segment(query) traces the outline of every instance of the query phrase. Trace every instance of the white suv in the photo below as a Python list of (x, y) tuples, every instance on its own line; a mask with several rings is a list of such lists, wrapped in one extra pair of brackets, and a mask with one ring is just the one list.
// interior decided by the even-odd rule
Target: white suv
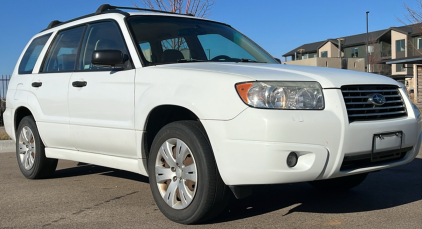
[(128, 8), (102, 5), (96, 13), (64, 22), (53, 21), (47, 28), (32, 38), (19, 59), (10, 82), (4, 119), (7, 133), (16, 141), (16, 153), (19, 166), (24, 176), (30, 179), (42, 178), (51, 175), (55, 171), (58, 159), (72, 160), (129, 171), (149, 176), (151, 189), (156, 203), (165, 216), (174, 221), (186, 224), (197, 223), (214, 217), (224, 208), (231, 192), (239, 199), (250, 194), (252, 185), (308, 182), (319, 189), (346, 190), (363, 182), (367, 173), (408, 163), (417, 155), (420, 147), (422, 122), (420, 112), (410, 101), (403, 87), (392, 79), (379, 75), (325, 68), (281, 65), (258, 45), (228, 25), (187, 15), (178, 15), (167, 13), (130, 13), (119, 10)]

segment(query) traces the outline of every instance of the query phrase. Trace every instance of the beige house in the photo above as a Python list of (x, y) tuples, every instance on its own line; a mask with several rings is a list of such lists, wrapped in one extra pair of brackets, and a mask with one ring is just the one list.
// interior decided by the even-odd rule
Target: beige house
[(369, 72), (384, 75), (393, 78), (405, 85), (414, 103), (422, 105), (422, 41), (421, 36), (422, 24), (412, 25), (413, 26), (393, 27), (387, 29), (368, 33), (368, 44), (366, 43), (367, 33), (333, 39), (328, 39), (323, 41), (305, 44), (298, 47), (283, 55), (286, 58), (284, 64), (314, 66), (335, 68)]

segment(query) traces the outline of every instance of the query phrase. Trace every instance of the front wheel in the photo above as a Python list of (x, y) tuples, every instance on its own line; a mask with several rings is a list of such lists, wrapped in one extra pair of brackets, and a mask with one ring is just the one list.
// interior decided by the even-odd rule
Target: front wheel
[(46, 158), (44, 149), (45, 147), (39, 135), (37, 127), (35, 122), (32, 116), (25, 116), (21, 121), (18, 127), (16, 134), (16, 152), (18, 164), (21, 171), (24, 176), (29, 179), (35, 179), (44, 178), (49, 176), (53, 174), (56, 168), (58, 161), (57, 159)]
[(210, 144), (203, 128), (199, 122), (193, 121), (179, 121), (168, 124), (159, 131), (153, 142), (148, 160), (148, 166), (150, 185), (154, 199), (163, 214), (172, 221), (185, 224), (192, 224), (207, 220), (219, 214), (223, 209), (228, 201), (228, 191), (219, 174)]
[(362, 173), (364, 174), (359, 174), (348, 176), (330, 179), (324, 180), (320, 180), (308, 182), (311, 185), (316, 188), (320, 190), (332, 192), (339, 192), (348, 190), (357, 186), (362, 183), (365, 179), (367, 177), (368, 173)]

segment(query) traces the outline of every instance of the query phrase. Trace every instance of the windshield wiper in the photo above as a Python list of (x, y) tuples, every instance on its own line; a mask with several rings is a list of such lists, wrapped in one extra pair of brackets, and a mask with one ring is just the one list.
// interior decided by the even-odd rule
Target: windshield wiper
[(242, 59), (241, 57), (240, 62), (246, 62), (261, 63), (268, 63), (266, 62), (259, 62), (255, 60), (243, 58)]
[(192, 59), (181, 59), (176, 61), (178, 62), (176, 63), (180, 63), (195, 62), (205, 62), (208, 60), (204, 60)]

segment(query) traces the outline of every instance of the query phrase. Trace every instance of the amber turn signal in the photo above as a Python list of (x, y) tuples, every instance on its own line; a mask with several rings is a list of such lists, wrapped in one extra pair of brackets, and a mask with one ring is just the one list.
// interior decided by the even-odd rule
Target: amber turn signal
[(249, 103), (248, 98), (248, 92), (251, 87), (252, 87), (253, 83), (245, 83), (241, 84), (237, 84), (236, 87), (238, 93), (244, 102), (247, 104)]

